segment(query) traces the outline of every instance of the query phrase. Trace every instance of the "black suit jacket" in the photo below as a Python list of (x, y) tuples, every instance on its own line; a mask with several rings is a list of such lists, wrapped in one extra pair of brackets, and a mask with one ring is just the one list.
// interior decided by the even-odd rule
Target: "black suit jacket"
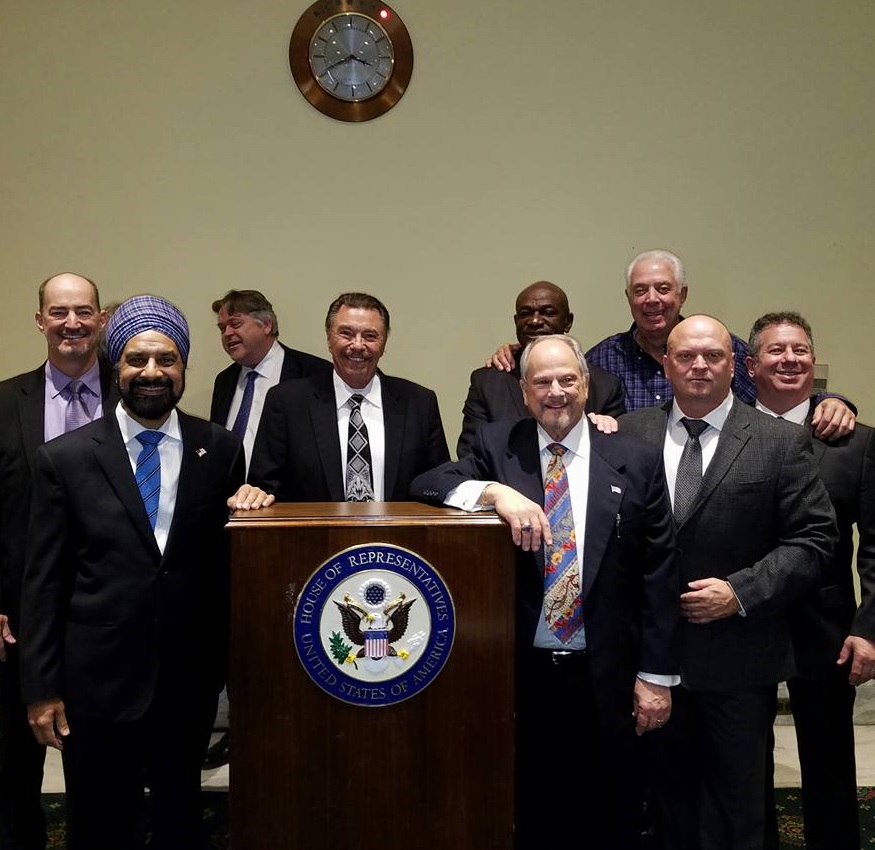
[[(591, 453), (582, 574), (582, 595), (588, 657), (603, 721), (628, 726), (631, 719), (632, 692), (637, 671), (668, 675), (677, 671), (672, 649), (679, 602), (672, 519), (660, 452), (627, 435), (602, 435), (590, 426)], [(465, 480), (495, 481), (508, 485), (543, 507), (544, 487), (539, 458), (536, 421), (530, 418), (522, 421), (489, 423), (478, 430), (471, 455), (421, 475), (412, 482), (413, 497), (441, 504), (449, 491)], [(531, 648), (543, 602), (544, 549), (534, 553), (517, 551), (517, 642), (519, 651)]]
[[(809, 596), (793, 611), (793, 635), (798, 673), (810, 673), (833, 668), (844, 638), (850, 633), (875, 642), (875, 430), (858, 422), (855, 429), (848, 437), (832, 442), (813, 439), (814, 459), (836, 513), (839, 537), (835, 553), (826, 565), (817, 591)], [(859, 537), (856, 567), (860, 578), (862, 602), (857, 606), (853, 580), (854, 552), (853, 528), (856, 524)], [(809, 427), (815, 404), (813, 400), (808, 418)]]
[[(9, 615), (13, 634), (18, 633), (21, 584), (24, 568), (34, 460), (37, 449), (44, 441), (45, 401), (45, 363), (37, 369), (0, 382), (0, 409), (4, 413), (0, 419), (0, 612)], [(111, 388), (112, 369), (101, 361), (100, 375), (104, 409), (115, 402), (115, 392)]]
[[(524, 403), (520, 383), (520, 372), (518, 363), (511, 372), (504, 372), (488, 367), (482, 367), (472, 372), (468, 394), (463, 407), (463, 426), (457, 445), (457, 454), (460, 458), (471, 453), (477, 429), (484, 423), (505, 420), (517, 420), (530, 415)], [(622, 384), (616, 376), (597, 366), (590, 366), (589, 392), (585, 408), (586, 413), (599, 413), (617, 417), (626, 412)]]
[[(209, 420), (225, 427), (242, 367), (238, 363), (233, 363), (215, 377)], [(322, 374), (330, 374), (332, 367), (330, 362), (310, 354), (292, 349), (280, 343), (284, 353), (280, 376), (280, 382)]]
[[(337, 414), (332, 372), (302, 380), (279, 384), (268, 392), (253, 450), (248, 481), (275, 495), (278, 501), (345, 501), (345, 489), (337, 422)], [(436, 397), (433, 391), (406, 380), (380, 373), (385, 436), (384, 501), (404, 501), (410, 498), (410, 482), (418, 474), (448, 460), (449, 455)]]
[[(836, 534), (833, 511), (826, 491), (813, 465), (811, 440), (800, 427), (777, 420), (735, 399), (691, 512), (676, 530), (682, 587), (692, 580), (714, 577), (728, 580), (746, 613), (695, 626), (682, 619), (679, 631), (682, 682), (692, 690), (721, 690), (751, 688), (778, 682), (794, 672), (787, 608), (815, 585), (833, 552)], [(645, 408), (625, 415), (620, 421), (621, 431), (638, 435), (663, 450), (670, 404), (660, 408)]]
[(183, 450), (173, 521), (163, 557), (155, 541), (114, 413), (44, 445), (36, 453), (30, 537), (22, 597), (22, 697), (26, 704), (60, 696), (71, 714), (121, 723), (139, 718), (150, 705), (159, 675), (179, 697), (181, 707), (207, 690), (217, 693), (223, 681), (227, 641), (229, 545), (224, 527), (228, 517), (226, 500), (244, 480), (244, 459), (241, 440), (227, 430), (179, 411)]

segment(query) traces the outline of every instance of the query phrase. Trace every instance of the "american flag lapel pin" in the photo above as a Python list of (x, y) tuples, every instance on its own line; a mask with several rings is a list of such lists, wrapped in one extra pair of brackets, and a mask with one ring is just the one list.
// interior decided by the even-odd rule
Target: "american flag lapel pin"
[(612, 484), (611, 487), (611, 492), (614, 494), (621, 494), (622, 491), (620, 487)]
[(207, 451), (203, 447), (196, 449), (196, 453), (199, 458), (201, 458), (206, 455)]

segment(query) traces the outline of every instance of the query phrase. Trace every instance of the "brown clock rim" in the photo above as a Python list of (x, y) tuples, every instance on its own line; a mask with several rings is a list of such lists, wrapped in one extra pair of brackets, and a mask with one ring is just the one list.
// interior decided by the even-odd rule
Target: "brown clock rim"
[[(382, 115), (396, 105), (408, 87), (413, 71), (413, 48), (409, 32), (397, 12), (389, 4), (372, 0), (317, 0), (300, 16), (292, 34), (289, 45), (289, 64), (296, 85), (306, 100), (319, 111), (334, 119), (347, 122), (367, 121)], [(314, 34), (326, 19), (345, 13), (362, 14), (375, 20), (386, 32), (392, 41), (394, 53), (393, 71), (387, 85), (374, 97), (355, 102), (343, 101), (328, 94), (318, 83), (312, 72), (309, 60), (310, 43)], [(386, 9), (390, 14), (386, 20), (379, 19), (379, 9)]]

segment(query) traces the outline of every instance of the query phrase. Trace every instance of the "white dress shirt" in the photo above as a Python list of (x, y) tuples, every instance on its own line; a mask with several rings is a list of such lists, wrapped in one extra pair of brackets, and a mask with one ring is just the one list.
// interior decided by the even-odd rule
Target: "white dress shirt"
[(805, 425), (810, 408), (810, 399), (806, 399), (782, 414), (778, 414), (773, 411), (757, 400), (755, 404), (756, 409), (769, 415), (775, 418), (781, 418), (799, 425)]
[(363, 389), (355, 389), (345, 384), (335, 371), (333, 377), (337, 414), (338, 433), (340, 445), (343, 476), (343, 486), (345, 492), (349, 421), (351, 410), (348, 403), (352, 395), (357, 394), (364, 396), (360, 408), (364, 423), (367, 429), (371, 458), (372, 481), (375, 501), (384, 501), (385, 435), (380, 378), (379, 374), (375, 374), (371, 381)]
[(254, 371), (259, 375), (255, 380), (252, 403), (243, 440), (247, 472), (252, 455), (253, 446), (263, 409), (265, 399), (268, 391), (280, 382), (285, 353), (278, 341), (274, 340), (273, 344), (263, 359), (254, 367), (241, 367), (226, 423), (226, 429), (231, 430), (239, 412), (249, 373)]
[[(173, 517), (182, 460), (182, 441), (177, 412), (174, 408), (165, 422), (157, 430), (165, 434), (158, 447), (161, 469), (161, 482), (158, 511), (154, 533), (159, 549), (163, 555)], [(116, 416), (129, 457), (133, 474), (136, 473), (137, 456), (144, 447), (135, 437), (146, 429), (127, 414), (122, 405), (118, 404), (116, 408)]]
[[(664, 445), (664, 460), (666, 479), (673, 508), (678, 466), (689, 434), (680, 420), (686, 416), (674, 399), (668, 419)], [(703, 476), (715, 454), (719, 437), (733, 404), (733, 396), (730, 391), (725, 400), (701, 419), (711, 426), (704, 430), (699, 439), (702, 450), (702, 468)]]

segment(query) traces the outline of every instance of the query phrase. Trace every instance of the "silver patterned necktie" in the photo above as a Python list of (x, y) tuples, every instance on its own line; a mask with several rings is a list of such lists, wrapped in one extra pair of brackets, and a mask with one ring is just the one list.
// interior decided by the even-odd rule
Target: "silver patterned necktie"
[(85, 384), (79, 380), (71, 380), (63, 390), (67, 403), (65, 410), (65, 433), (75, 430), (92, 421), (92, 417), (84, 401), (83, 394), (86, 390)]
[(683, 417), (679, 420), (687, 431), (688, 436), (679, 462), (675, 484), (674, 501), (674, 515), (676, 523), (680, 525), (688, 516), (698, 494), (701, 485), (703, 470), (702, 448), (700, 442), (700, 436), (708, 427), (708, 423), (703, 420)]
[(352, 502), (374, 501), (374, 496), (371, 457), (367, 428), (361, 415), (361, 404), (364, 397), (360, 394), (353, 394), (347, 402), (351, 410), (349, 419), (346, 476), (346, 500)]

